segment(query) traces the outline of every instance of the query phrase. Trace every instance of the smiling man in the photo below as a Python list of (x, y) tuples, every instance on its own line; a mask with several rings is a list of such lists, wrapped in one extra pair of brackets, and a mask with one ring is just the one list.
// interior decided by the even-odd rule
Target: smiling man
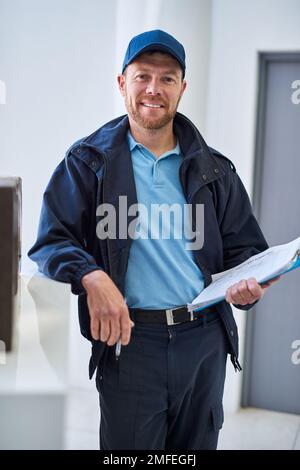
[[(28, 254), (45, 274), (56, 280), (71, 283), (73, 292), (79, 295), (79, 317), (82, 334), (92, 342), (90, 378), (97, 368), (96, 381), (101, 408), (100, 449), (216, 449), (219, 431), (223, 422), (222, 400), (225, 376), (226, 360), (228, 353), (236, 370), (240, 369), (238, 358), (238, 333), (229, 303), (246, 310), (261, 298), (268, 286), (260, 286), (255, 279), (244, 280), (228, 289), (226, 300), (193, 316), (188, 311), (186, 305), (210, 282), (212, 274), (235, 266), (268, 247), (251, 209), (249, 199), (232, 163), (220, 153), (208, 146), (192, 122), (176, 110), (186, 88), (184, 47), (173, 37), (160, 29), (143, 33), (133, 38), (128, 46), (118, 83), (128, 114), (115, 119), (72, 146), (54, 173), (45, 192), (37, 241)], [(169, 238), (138, 235), (137, 227), (147, 227), (146, 213), (156, 204), (184, 208), (187, 203), (192, 209), (189, 218), (160, 218), (157, 229), (171, 229)], [(181, 238), (174, 235), (177, 228), (188, 228), (197, 238), (197, 209), (204, 206), (203, 243), (195, 249), (187, 249), (187, 232), (183, 229)], [(127, 216), (120, 201), (124, 197), (131, 208), (142, 205), (134, 235), (130, 237), (133, 212)], [(117, 219), (108, 221), (107, 230), (97, 232), (97, 226), (104, 223), (104, 208), (112, 208)], [(127, 236), (114, 236), (117, 221), (125, 219)]]
[(177, 60), (168, 54), (160, 52), (146, 52), (137, 57), (135, 61), (126, 67), (123, 75), (118, 75), (118, 81), (121, 92), (125, 99), (125, 103), (128, 113), (131, 131), (134, 133), (144, 136), (146, 128), (149, 137), (151, 146), (153, 146), (153, 137), (158, 136), (164, 140), (169, 139), (171, 144), (175, 144), (175, 137), (173, 133), (172, 122), (175, 116), (181, 98), (186, 88), (186, 82), (183, 78), (183, 72)]

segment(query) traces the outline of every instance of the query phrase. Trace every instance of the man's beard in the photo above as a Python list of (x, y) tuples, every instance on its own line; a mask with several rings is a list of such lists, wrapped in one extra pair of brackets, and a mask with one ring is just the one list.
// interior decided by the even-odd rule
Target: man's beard
[(180, 100), (180, 96), (177, 103), (174, 109), (170, 111), (163, 108), (165, 113), (160, 117), (156, 117), (148, 118), (143, 115), (139, 110), (141, 105), (138, 103), (134, 106), (126, 95), (125, 102), (126, 108), (130, 117), (140, 126), (145, 129), (150, 129), (154, 130), (161, 129), (172, 121), (175, 117)]

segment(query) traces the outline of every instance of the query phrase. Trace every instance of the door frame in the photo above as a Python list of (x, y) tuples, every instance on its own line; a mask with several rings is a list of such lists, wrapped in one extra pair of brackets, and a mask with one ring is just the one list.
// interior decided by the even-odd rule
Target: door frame
[[(254, 168), (252, 178), (252, 200), (253, 212), (259, 223), (261, 214), (262, 178), (264, 163), (264, 155), (263, 151), (264, 147), (266, 102), (266, 87), (268, 75), (268, 67), (270, 63), (275, 62), (289, 63), (290, 62), (300, 62), (300, 51), (288, 51), (286, 52), (260, 52), (258, 55), (258, 74), (257, 83), (258, 87), (256, 109), (256, 114)], [(245, 363), (242, 383), (241, 404), (242, 407), (249, 407), (249, 398), (250, 382), (252, 366), (252, 356), (255, 321), (255, 307), (252, 308), (251, 314), (246, 316), (245, 342), (244, 351), (244, 363)]]

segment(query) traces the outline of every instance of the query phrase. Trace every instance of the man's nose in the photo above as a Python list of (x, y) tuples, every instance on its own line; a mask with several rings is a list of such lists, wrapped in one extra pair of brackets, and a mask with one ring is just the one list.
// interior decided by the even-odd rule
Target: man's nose
[(148, 94), (156, 95), (160, 95), (161, 93), (161, 87), (158, 78), (153, 77), (148, 83), (147, 85), (146, 92)]

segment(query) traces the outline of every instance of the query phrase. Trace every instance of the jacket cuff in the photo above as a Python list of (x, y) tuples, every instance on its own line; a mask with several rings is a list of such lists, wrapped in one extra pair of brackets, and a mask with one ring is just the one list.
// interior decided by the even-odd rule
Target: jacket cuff
[(87, 265), (83, 268), (82, 268), (76, 272), (73, 279), (71, 283), (71, 290), (73, 294), (78, 295), (84, 294), (87, 292), (86, 291), (83, 286), (81, 281), (84, 275), (85, 275), (96, 270), (104, 271), (103, 270), (103, 269), (96, 265)]
[(233, 306), (241, 310), (242, 310), (246, 311), (251, 309), (258, 301), (258, 300), (254, 302), (255, 303), (243, 305), (237, 304), (233, 304)]

